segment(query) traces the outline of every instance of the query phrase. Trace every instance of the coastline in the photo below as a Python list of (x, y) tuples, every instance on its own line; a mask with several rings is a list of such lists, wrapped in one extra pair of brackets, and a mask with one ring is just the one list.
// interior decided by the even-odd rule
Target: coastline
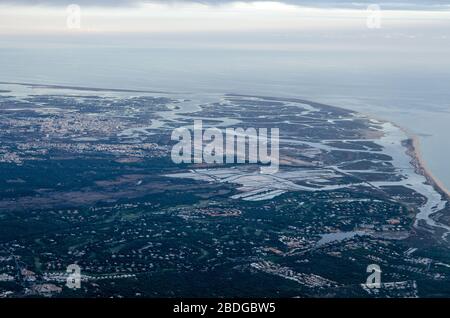
[(392, 121), (381, 118), (373, 114), (362, 112), (354, 111), (363, 115), (370, 119), (371, 118), (377, 120), (381, 122), (388, 122), (404, 132), (408, 139), (407, 138), (406, 142), (410, 141), (406, 146), (407, 150), (407, 154), (412, 158), (411, 164), (415, 167), (415, 172), (425, 177), (428, 183), (448, 201), (450, 201), (450, 190), (436, 177), (432, 173), (427, 166), (422, 154), (420, 140), (418, 136), (407, 128), (403, 127)]
[[(406, 139), (403, 140), (402, 144), (406, 149), (406, 155), (411, 158), (410, 164), (414, 167), (414, 171), (419, 175), (423, 176), (428, 184), (437, 192), (441, 195), (445, 201), (450, 202), (450, 191), (429, 169), (423, 157), (419, 137), (405, 127), (403, 127), (392, 121), (381, 118), (373, 114), (362, 112), (354, 109), (350, 109), (343, 107), (332, 106), (321, 104), (323, 106), (336, 108), (352, 112), (356, 114), (360, 114), (369, 119), (373, 119), (385, 123), (389, 123), (396, 127), (406, 135)], [(143, 93), (154, 93), (167, 94), (167, 92), (157, 91), (145, 91), (115, 88), (111, 89), (103, 88), (95, 88), (59, 85), (37, 84), (13, 82), (4, 82), (0, 81), (0, 85), (19, 85), (23, 86), (47, 88), (76, 90), (87, 91), (96, 91), (101, 92), (105, 91), (116, 92)], [(315, 103), (308, 100), (293, 98), (296, 100), (309, 103)], [(230, 94), (226, 95), (247, 96), (252, 96), (254, 95)], [(284, 97), (288, 100), (292, 98)], [(272, 97), (264, 97), (267, 98), (274, 98)]]
[[(450, 231), (450, 226), (446, 224), (441, 223), (432, 216), (439, 212), (448, 209), (448, 204), (450, 201), (450, 192), (442, 182), (437, 178), (433, 174), (428, 168), (422, 155), (419, 137), (412, 132), (392, 121), (381, 118), (375, 115), (363, 113), (356, 111), (355, 113), (361, 114), (367, 118), (375, 120), (380, 123), (389, 124), (401, 131), (402, 135), (398, 140), (404, 149), (402, 153), (409, 158), (408, 163), (412, 166), (414, 174), (424, 179), (415, 186), (410, 186), (417, 192), (427, 198), (426, 202), (418, 208), (415, 218), (414, 227), (420, 227), (420, 221), (433, 228), (439, 228), (445, 231), (440, 237), (446, 241)], [(437, 196), (428, 193), (429, 189), (432, 189)]]
[(450, 201), (450, 192), (438, 178), (434, 176), (427, 166), (422, 154), (421, 148), (420, 141), (419, 137), (407, 129), (403, 127), (396, 125), (398, 127), (403, 131), (404, 131), (411, 143), (408, 146), (408, 153), (413, 159), (412, 163), (415, 168), (416, 172), (424, 176), (426, 179), (438, 192), (444, 196), (446, 200)]

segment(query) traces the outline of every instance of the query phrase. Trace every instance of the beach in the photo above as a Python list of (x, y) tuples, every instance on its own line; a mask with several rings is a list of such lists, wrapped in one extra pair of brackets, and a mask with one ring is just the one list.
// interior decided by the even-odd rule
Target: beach
[(411, 132), (404, 128), (401, 128), (407, 135), (411, 141), (410, 149), (407, 149), (410, 151), (410, 155), (413, 159), (412, 163), (416, 169), (416, 172), (424, 176), (431, 185), (439, 192), (445, 196), (447, 200), (450, 200), (450, 192), (438, 178), (434, 176), (430, 170), (428, 169), (425, 161), (423, 158), (421, 150), (420, 141), (419, 137)]

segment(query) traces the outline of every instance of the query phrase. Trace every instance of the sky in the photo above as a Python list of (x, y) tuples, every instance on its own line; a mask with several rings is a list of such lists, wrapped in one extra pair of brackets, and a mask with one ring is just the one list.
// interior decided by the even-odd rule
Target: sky
[(1, 0), (0, 5), (0, 47), (27, 48), (44, 47), (112, 47), (214, 48), (266, 50), (301, 50), (322, 51), (326, 50), (362, 52), (370, 50), (372, 55), (379, 50), (385, 54), (391, 52), (398, 54), (414, 51), (420, 59), (421, 52), (448, 53), (450, 34), (450, 0), (414, 0), (410, 1), (390, 0), (371, 1), (287, 0), (258, 1), (204, 0), (143, 1), (139, 0), (72, 0), (68, 1), (42, 0)]
[(387, 27), (413, 27), (425, 29), (433, 28), (437, 29), (447, 26), (450, 19), (450, 1), (435, 0), (430, 1), (416, 0), (406, 2), (397, 0), (377, 1), (358, 0), (357, 2), (320, 0), (240, 1), (223, 0), (147, 1), (132, 0), (94, 1), (79, 0), (63, 1), (41, 0), (20, 0), (16, 1), (2, 0), (0, 4), (0, 35), (34, 35), (78, 33), (86, 34), (111, 33), (159, 34), (166, 33), (276, 31), (317, 31), (326, 30), (330, 31), (366, 28), (368, 19), (375, 14), (374, 9), (381, 9), (380, 13)]

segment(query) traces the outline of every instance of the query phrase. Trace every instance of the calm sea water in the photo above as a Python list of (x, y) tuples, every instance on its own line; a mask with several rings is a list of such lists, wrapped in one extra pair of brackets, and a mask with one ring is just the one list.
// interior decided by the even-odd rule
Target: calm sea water
[(420, 136), (424, 158), (433, 174), (450, 188), (450, 75), (450, 59), (428, 60), (424, 57), (364, 55), (345, 52), (340, 53), (257, 50), (191, 49), (121, 49), (117, 48), (33, 49), (23, 49), (1, 48), (0, 53), (0, 81), (6, 81), (115, 88), (158, 90), (178, 92), (200, 92), (241, 93), (297, 97), (323, 102), (359, 111), (392, 121), (412, 131)]

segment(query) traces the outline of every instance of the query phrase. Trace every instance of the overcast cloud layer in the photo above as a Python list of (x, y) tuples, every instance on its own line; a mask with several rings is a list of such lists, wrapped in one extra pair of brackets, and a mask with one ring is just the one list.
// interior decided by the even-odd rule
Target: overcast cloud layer
[[(369, 4), (377, 4), (387, 9), (415, 9), (438, 10), (450, 10), (450, 0), (411, 0), (407, 1), (403, 0), (371, 0), (343, 1), (315, 0), (256, 0), (261, 1), (280, 2), (289, 4), (312, 7), (341, 8), (359, 8), (367, 6)], [(8, 0), (3, 0), (2, 4), (23, 5), (39, 5), (66, 6), (73, 3), (85, 6), (134, 6), (144, 2), (177, 3), (198, 3), (210, 5), (221, 5), (234, 2), (255, 2), (255, 0), (169, 0), (149, 0), (145, 1), (139, 0), (16, 0), (12, 1)]]

